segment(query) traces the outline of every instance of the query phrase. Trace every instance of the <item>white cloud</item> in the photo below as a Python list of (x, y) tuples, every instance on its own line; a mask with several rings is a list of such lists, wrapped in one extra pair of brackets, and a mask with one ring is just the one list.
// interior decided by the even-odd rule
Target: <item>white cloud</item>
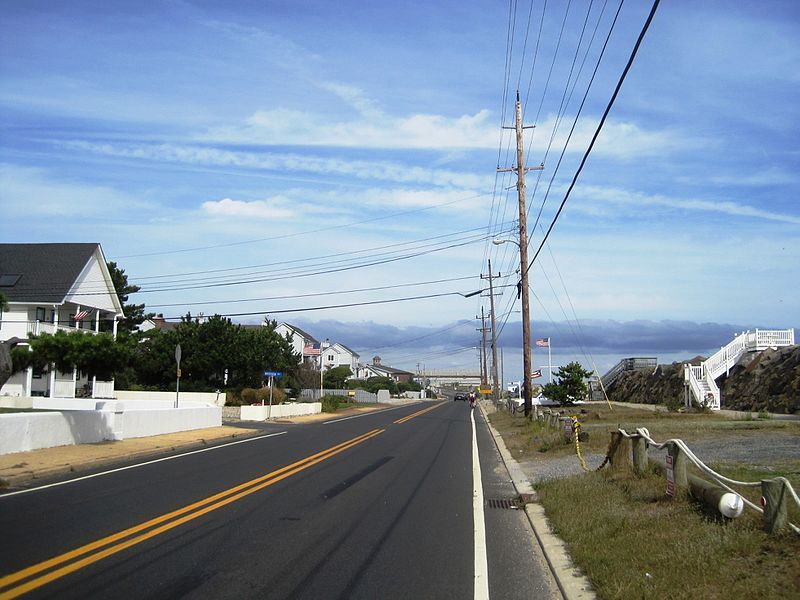
[(296, 211), (286, 206), (289, 201), (284, 197), (277, 196), (266, 200), (243, 201), (227, 198), (217, 201), (207, 201), (202, 204), (203, 210), (208, 214), (214, 216), (252, 218), (259, 219), (280, 220), (289, 219), (297, 215)]
[[(432, 114), (413, 114), (401, 117), (394, 117), (384, 114), (374, 101), (357, 88), (337, 83), (326, 83), (321, 86), (336, 95), (358, 111), (362, 118), (354, 120), (333, 120), (314, 113), (280, 108), (256, 111), (240, 125), (211, 128), (196, 139), (209, 142), (285, 145), (412, 149), (430, 149), (444, 151), (459, 149), (496, 149), (501, 142), (501, 129), (492, 112), (486, 109), (456, 117)], [(678, 131), (666, 129), (651, 130), (631, 121), (608, 120), (593, 150), (594, 154), (626, 159), (645, 155), (662, 154), (708, 144), (699, 138), (690, 138)], [(560, 152), (566, 142), (573, 120), (569, 115), (558, 123), (558, 129), (553, 133), (557, 120), (554, 114), (536, 125), (534, 136), (534, 154), (542, 154), (552, 138), (553, 152)], [(585, 151), (598, 124), (599, 116), (579, 118), (566, 152), (573, 153)], [(504, 136), (513, 135), (507, 131)]]
[(761, 209), (756, 207), (727, 200), (692, 198), (680, 198), (661, 195), (650, 195), (617, 188), (593, 186), (582, 186), (579, 194), (589, 201), (597, 201), (641, 208), (652, 207), (663, 207), (690, 212), (711, 212), (740, 217), (747, 217), (792, 224), (800, 224), (800, 217)]
[(437, 186), (479, 189), (486, 190), (491, 189), (493, 178), (455, 171), (422, 167), (411, 167), (397, 162), (383, 161), (351, 160), (310, 156), (290, 153), (263, 153), (232, 151), (206, 147), (171, 144), (119, 144), (73, 141), (65, 144), (66, 148), (92, 152), (97, 154), (153, 161), (162, 161), (186, 164), (296, 172), (308, 172), (328, 175), (353, 177), (360, 180), (379, 180), (403, 183), (428, 184)]
[(307, 112), (282, 109), (260, 110), (249, 117), (243, 125), (212, 128), (197, 137), (201, 141), (279, 145), (331, 146), (340, 147), (440, 149), (463, 148), (496, 148), (499, 141), (498, 124), (490, 121), (491, 112), (484, 109), (473, 115), (465, 115), (453, 118), (440, 115), (416, 114), (406, 117), (394, 118), (381, 114), (371, 101), (347, 88), (337, 88), (336, 96), (344, 97), (360, 111), (363, 118), (359, 120), (333, 122), (319, 115)]

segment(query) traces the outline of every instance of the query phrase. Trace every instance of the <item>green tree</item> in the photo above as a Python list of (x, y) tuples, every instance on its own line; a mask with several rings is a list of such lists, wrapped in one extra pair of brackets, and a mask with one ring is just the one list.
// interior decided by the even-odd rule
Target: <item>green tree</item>
[(110, 260), (107, 264), (113, 284), (123, 309), (124, 319), (119, 322), (118, 327), (118, 336), (120, 333), (123, 337), (134, 333), (144, 320), (153, 316), (153, 313), (145, 313), (145, 304), (127, 303), (130, 295), (140, 291), (140, 286), (129, 284), (127, 275), (124, 270), (118, 267), (116, 262)]
[(556, 382), (544, 385), (543, 392), (546, 397), (563, 405), (571, 405), (585, 398), (588, 390), (584, 379), (590, 376), (591, 372), (584, 370), (582, 366), (577, 362), (574, 361), (560, 368), (555, 375)]
[(422, 386), (414, 380), (409, 382), (399, 382), (397, 385), (399, 393), (403, 393), (407, 391), (414, 391), (418, 392), (422, 390)]
[(225, 388), (260, 388), (264, 381), (263, 374), (265, 370), (280, 371), (286, 374), (286, 378), (277, 384), (283, 388), (296, 374), (299, 358), (287, 340), (276, 333), (274, 326), (246, 327), (232, 323), (229, 319), (215, 315), (201, 323), (188, 313), (175, 328), (167, 331), (153, 330), (146, 332), (133, 353), (137, 379), (142, 386), (160, 389), (174, 389), (176, 377), (175, 348), (180, 343), (182, 351), (181, 369), (182, 373), (181, 388), (188, 390), (211, 390)]
[(8, 303), (6, 296), (1, 292), (0, 293), (0, 315), (7, 310), (9, 306)]
[(59, 371), (66, 373), (72, 371), (74, 366), (89, 376), (96, 376), (100, 379), (109, 379), (124, 368), (130, 359), (130, 349), (127, 344), (117, 343), (109, 333), (91, 334), (77, 331), (67, 332), (60, 330), (53, 335), (45, 334), (30, 337), (30, 352), (26, 349), (13, 353), (15, 371), (32, 366), (41, 368), (48, 364), (54, 364)]
[(366, 380), (365, 390), (372, 393), (376, 393), (380, 389), (387, 389), (393, 395), (397, 395), (399, 392), (397, 384), (391, 377), (371, 377)]
[(346, 380), (352, 376), (352, 370), (347, 366), (339, 366), (326, 370), (323, 376), (323, 384), (326, 389), (344, 389), (346, 385)]

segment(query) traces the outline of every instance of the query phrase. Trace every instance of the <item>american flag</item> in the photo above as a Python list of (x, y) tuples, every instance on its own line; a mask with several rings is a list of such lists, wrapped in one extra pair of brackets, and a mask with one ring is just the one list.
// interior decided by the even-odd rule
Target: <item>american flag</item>
[(550, 338), (541, 338), (536, 340), (536, 346), (545, 347), (549, 347), (550, 345)]
[(542, 373), (541, 370), (534, 370), (531, 374), (531, 378), (533, 379), (540, 378), (542, 377)]
[(91, 311), (87, 310), (82, 310), (75, 315), (73, 319), (75, 322), (80, 321), (90, 315)]
[(315, 348), (313, 344), (305, 344), (303, 351), (303, 356), (317, 356), (321, 354), (320, 348)]

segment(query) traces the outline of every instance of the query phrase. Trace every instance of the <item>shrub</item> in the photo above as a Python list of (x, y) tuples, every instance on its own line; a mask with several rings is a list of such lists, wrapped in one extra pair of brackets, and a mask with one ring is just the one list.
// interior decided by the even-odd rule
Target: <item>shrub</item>
[[(262, 387), (260, 388), (246, 388), (242, 389), (240, 394), (241, 400), (241, 404), (268, 404), (270, 401), (270, 387)], [(275, 405), (283, 403), (287, 397), (283, 389), (277, 387), (273, 387), (272, 392), (272, 404)]]
[(326, 395), (322, 397), (322, 411), (331, 413), (336, 412), (341, 404), (348, 402), (348, 398), (344, 396), (338, 395)]

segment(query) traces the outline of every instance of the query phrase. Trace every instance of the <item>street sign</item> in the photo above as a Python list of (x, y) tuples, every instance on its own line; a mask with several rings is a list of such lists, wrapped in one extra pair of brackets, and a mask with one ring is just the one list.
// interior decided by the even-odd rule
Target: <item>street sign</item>
[(182, 354), (181, 345), (177, 344), (175, 351), (175, 357), (178, 368), (180, 367), (181, 358)]
[(264, 376), (267, 377), (282, 377), (283, 373), (282, 372), (274, 371), (264, 371)]
[(479, 391), (480, 394), (491, 394), (492, 392), (492, 388), (490, 387), (485, 387), (481, 386), (478, 391)]

